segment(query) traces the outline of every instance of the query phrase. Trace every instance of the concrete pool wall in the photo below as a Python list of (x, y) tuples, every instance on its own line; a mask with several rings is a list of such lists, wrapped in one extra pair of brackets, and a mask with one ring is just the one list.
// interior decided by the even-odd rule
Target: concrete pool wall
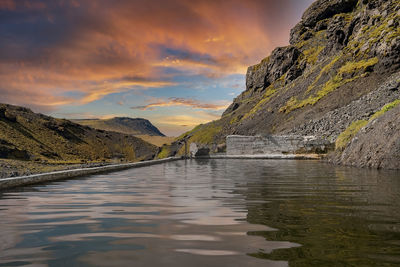
[(279, 135), (251, 136), (231, 135), (226, 138), (226, 146), (227, 155), (256, 155), (279, 154), (291, 154), (322, 153), (326, 153), (327, 151), (332, 149), (333, 144), (325, 139), (314, 136)]
[(0, 179), (0, 190), (14, 187), (27, 185), (40, 183), (44, 182), (60, 180), (75, 177), (86, 175), (94, 174), (104, 172), (118, 171), (126, 169), (133, 168), (148, 166), (173, 161), (179, 160), (182, 158), (174, 157), (170, 158), (140, 162), (121, 164), (116, 164), (98, 167), (84, 168), (69, 170), (58, 171), (33, 175), (16, 177)]

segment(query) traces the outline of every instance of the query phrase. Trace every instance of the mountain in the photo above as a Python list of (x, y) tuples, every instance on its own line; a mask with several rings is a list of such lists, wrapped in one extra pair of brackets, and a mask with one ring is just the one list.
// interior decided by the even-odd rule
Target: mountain
[(145, 119), (139, 118), (119, 117), (115, 117), (110, 119), (91, 119), (75, 120), (71, 120), (82, 125), (88, 126), (93, 128), (102, 130), (118, 132), (133, 135), (138, 135), (161, 136), (166, 136), (160, 132), (158, 128), (157, 128), (149, 121)]
[[(336, 163), (375, 167), (400, 168), (400, 132), (389, 129), (380, 131), (372, 130), (377, 125), (387, 125), (389, 120), (400, 116), (399, 109), (394, 107), (399, 103), (400, 67), (400, 1), (394, 0), (318, 0), (307, 9), (301, 20), (290, 32), (290, 45), (277, 48), (258, 64), (248, 68), (246, 76), (246, 90), (238, 96), (223, 114), (221, 119), (199, 126), (179, 138), (215, 149), (224, 144), (226, 135), (235, 134), (249, 135), (266, 134), (283, 134), (316, 135), (326, 138), (336, 143), (336, 150), (333, 157)], [(349, 160), (350, 151), (346, 152), (362, 131), (362, 135), (357, 142), (359, 157), (364, 160)], [(370, 146), (387, 150), (387, 141), (396, 147), (384, 153), (374, 152)], [(385, 166), (385, 161), (398, 162)], [(183, 148), (178, 146), (178, 153), (182, 153)], [(369, 149), (362, 149), (363, 144)], [(390, 111), (391, 115), (385, 115)]]
[(97, 161), (101, 160), (122, 159), (132, 161), (148, 159), (152, 159), (157, 152), (157, 147), (131, 135), (94, 129), (89, 127), (80, 125), (64, 119), (58, 119), (35, 113), (26, 108), (4, 104), (0, 104), (0, 158), (9, 158), (31, 160), (71, 161), (82, 160)]

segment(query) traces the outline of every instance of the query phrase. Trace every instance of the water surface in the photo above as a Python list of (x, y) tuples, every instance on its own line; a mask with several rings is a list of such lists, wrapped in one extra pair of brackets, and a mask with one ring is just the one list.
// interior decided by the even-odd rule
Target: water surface
[(97, 175), (10, 190), (0, 194), (0, 266), (288, 266), (400, 266), (400, 173), (338, 167), (310, 161), (260, 160), (189, 160), (168, 163), (107, 174)]

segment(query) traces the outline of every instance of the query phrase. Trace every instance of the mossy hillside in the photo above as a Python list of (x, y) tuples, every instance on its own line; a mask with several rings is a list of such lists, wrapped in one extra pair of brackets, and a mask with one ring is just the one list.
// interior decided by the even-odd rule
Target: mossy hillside
[(348, 45), (344, 50), (347, 53), (351, 53), (357, 58), (362, 58), (370, 55), (376, 45), (389, 44), (396, 38), (400, 37), (400, 29), (399, 25), (400, 21), (400, 15), (398, 11), (396, 13), (396, 6), (400, 5), (397, 1), (392, 1), (391, 6), (388, 10), (390, 11), (386, 16), (378, 15), (371, 18), (374, 20), (374, 24), (364, 26), (361, 30), (361, 34), (357, 35), (356, 37), (351, 39)]
[(163, 159), (169, 157), (170, 151), (170, 147), (167, 145), (163, 145), (161, 149), (161, 150), (157, 156), (158, 159)]
[(205, 124), (192, 134), (193, 135), (188, 138), (189, 143), (195, 142), (199, 144), (208, 145), (212, 144), (216, 135), (218, 135), (222, 129), (222, 126), (221, 126), (214, 122), (210, 122), (212, 123)]
[[(366, 69), (375, 65), (379, 62), (377, 57), (366, 59), (365, 58), (369, 56), (371, 46), (382, 41), (389, 43), (400, 34), (400, 28), (395, 26), (397, 21), (399, 20), (399, 12), (392, 12), (384, 18), (377, 16), (373, 19), (377, 20), (375, 26), (371, 27), (366, 27), (362, 29), (363, 34), (356, 36), (355, 40), (352, 36), (350, 39), (349, 45), (343, 49), (345, 55), (357, 52), (356, 58), (364, 58), (357, 62), (353, 61), (347, 62), (345, 66), (342, 66), (337, 75), (332, 77), (316, 94), (302, 100), (297, 97), (293, 97), (289, 99), (285, 106), (281, 107), (279, 111), (288, 113), (296, 109), (302, 108), (308, 105), (313, 105), (319, 101), (322, 98), (338, 88), (363, 76), (359, 75), (357, 76), (353, 74), (360, 70), (366, 71)], [(311, 85), (308, 87), (307, 92), (314, 90), (320, 78), (327, 74), (343, 55), (334, 57), (332, 61), (321, 69), (320, 73)], [(307, 58), (307, 62), (316, 62), (315, 55), (320, 53), (317, 48), (318, 47), (313, 46), (303, 51), (303, 53)], [(349, 23), (351, 22), (354, 16), (351, 14), (338, 14), (333, 17), (340, 17)], [(304, 47), (315, 41), (306, 40), (297, 45), (299, 47)], [(345, 79), (342, 77), (344, 73), (351, 73), (353, 77)], [(360, 53), (360, 48), (364, 46), (368, 45), (368, 48), (363, 50), (363, 53)], [(357, 8), (361, 8), (360, 2)], [(377, 23), (381, 20), (381, 23)]]
[(318, 58), (318, 57), (322, 51), (325, 47), (326, 46), (316, 46), (318, 47), (313, 47), (309, 49), (303, 51), (303, 54), (307, 62), (307, 63), (311, 64), (315, 64)]
[(277, 91), (274, 86), (275, 85), (272, 85), (267, 88), (265, 93), (255, 106), (241, 118), (238, 122), (244, 120), (245, 120), (249, 117), (254, 116), (260, 109), (261, 111), (262, 106), (266, 104), (277, 92)]
[(400, 104), (400, 99), (399, 99), (387, 104), (378, 111), (371, 116), (368, 121), (366, 120), (359, 120), (354, 122), (344, 131), (339, 135), (336, 141), (336, 149), (340, 151), (342, 151), (355, 136), (358, 132), (370, 122), (380, 117), (386, 113), (388, 111)]
[(191, 130), (187, 132), (184, 133), (178, 137), (177, 137), (175, 141), (178, 141), (186, 138), (196, 132), (201, 128), (203, 127), (203, 124), (199, 124), (201, 125), (198, 125)]
[(388, 111), (394, 108), (398, 105), (400, 104), (400, 99), (398, 99), (394, 101), (385, 105), (382, 109), (371, 116), (370, 121), (378, 118), (384, 114)]
[[(321, 90), (318, 91), (314, 94), (305, 99), (301, 100), (297, 99), (297, 97), (293, 97), (287, 102), (285, 106), (281, 107), (279, 111), (287, 113), (297, 109), (302, 108), (308, 105), (314, 105), (321, 99), (340, 87), (346, 84), (354, 81), (361, 77), (367, 71), (372, 67), (378, 63), (378, 58), (375, 57), (367, 60), (363, 60), (356, 62), (346, 62), (339, 70), (335, 76), (330, 79), (323, 85)], [(332, 62), (325, 66), (321, 71), (322, 74), (329, 70), (333, 64), (337, 62), (338, 58), (339, 57), (335, 57)], [(308, 89), (307, 91), (311, 91), (315, 88), (311, 87), (316, 84), (318, 80), (323, 76), (319, 75), (316, 80)], [(345, 74), (350, 74), (350, 78), (344, 78)]]
[(368, 121), (364, 120), (359, 120), (354, 122), (348, 127), (348, 128), (339, 135), (335, 143), (336, 147), (336, 150), (342, 151), (347, 145), (354, 137), (359, 131), (361, 129), (368, 124)]

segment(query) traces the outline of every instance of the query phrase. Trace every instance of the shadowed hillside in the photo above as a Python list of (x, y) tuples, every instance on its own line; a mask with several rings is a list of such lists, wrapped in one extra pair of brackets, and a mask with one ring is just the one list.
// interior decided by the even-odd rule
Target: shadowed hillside
[(34, 113), (27, 108), (3, 104), (0, 104), (0, 158), (33, 160), (70, 161), (96, 161), (118, 159), (132, 161), (148, 159), (152, 159), (157, 151), (157, 147), (133, 136), (114, 132), (109, 132), (102, 130), (98, 130), (63, 119), (57, 119), (40, 114)]
[(88, 126), (97, 129), (116, 132), (133, 135), (147, 142), (160, 147), (165, 144), (171, 144), (175, 139), (175, 137), (167, 137), (162, 133), (149, 121), (145, 119), (139, 118), (117, 117), (110, 119), (88, 119), (72, 120), (72, 121), (82, 125)]
[(102, 130), (118, 132), (126, 134), (135, 135), (163, 136), (166, 136), (158, 130), (151, 122), (145, 119), (140, 118), (118, 117), (108, 119), (93, 119), (71, 120), (82, 125), (88, 126), (93, 128)]

